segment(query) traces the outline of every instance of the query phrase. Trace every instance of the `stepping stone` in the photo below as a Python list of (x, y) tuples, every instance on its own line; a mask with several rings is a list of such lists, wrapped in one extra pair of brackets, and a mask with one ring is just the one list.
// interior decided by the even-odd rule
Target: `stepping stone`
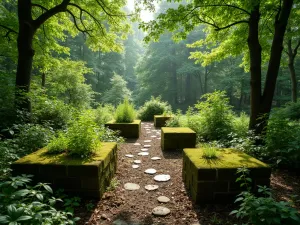
[(170, 199), (168, 197), (164, 196), (160, 196), (156, 199), (161, 203), (166, 203), (170, 201)]
[(151, 134), (151, 132), (146, 132), (146, 134)]
[(135, 155), (127, 154), (124, 156), (131, 158), (135, 157), (133, 156)]
[(170, 212), (170, 210), (168, 208), (160, 206), (157, 207), (152, 210), (152, 213), (157, 216), (165, 216), (169, 214)]
[(139, 153), (138, 154), (138, 155), (143, 156), (148, 156), (149, 154), (149, 152), (141, 152)]
[(154, 180), (160, 182), (164, 182), (169, 181), (171, 177), (169, 176), (171, 175), (159, 174), (161, 175), (156, 175), (154, 178)]
[(159, 157), (152, 157), (151, 160), (155, 160), (154, 161), (162, 159)]
[(136, 169), (139, 168), (139, 165), (132, 165), (132, 168)]
[(156, 139), (161, 140), (161, 138), (158, 138)]
[(146, 148), (142, 148), (141, 151), (148, 151), (150, 149)]
[(155, 169), (151, 168), (144, 171), (144, 172), (148, 174), (155, 174), (157, 171)]
[(134, 143), (135, 147), (136, 146), (142, 145), (139, 143)]
[(132, 191), (137, 190), (141, 187), (137, 184), (133, 183), (126, 183), (124, 186), (125, 189), (128, 190)]
[(150, 145), (144, 145), (144, 148), (150, 148), (152, 146)]
[(145, 143), (150, 143), (152, 141), (150, 140), (144, 140)]
[(150, 191), (158, 189), (160, 187), (157, 185), (146, 185), (145, 188), (146, 190)]
[(152, 130), (152, 132), (158, 132), (156, 130)]
[(134, 160), (134, 163), (137, 164), (141, 164), (142, 161), (140, 160)]
[(151, 138), (156, 138), (158, 136), (152, 135)]

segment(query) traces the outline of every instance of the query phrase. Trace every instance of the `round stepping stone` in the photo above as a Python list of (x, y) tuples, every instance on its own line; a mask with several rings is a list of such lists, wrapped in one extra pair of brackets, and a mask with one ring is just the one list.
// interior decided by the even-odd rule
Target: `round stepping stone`
[(142, 145), (139, 143), (134, 143), (135, 147), (136, 146)]
[(154, 180), (160, 182), (164, 182), (169, 181), (171, 177), (169, 176), (171, 175), (161, 174), (160, 175), (156, 175), (154, 178)]
[(154, 161), (162, 159), (159, 157), (152, 157), (151, 160), (155, 160)]
[(164, 196), (160, 196), (156, 199), (161, 203), (166, 203), (170, 201), (170, 199), (168, 197)]
[(158, 136), (152, 135), (151, 138), (156, 138)]
[(161, 140), (161, 138), (158, 138), (156, 139)]
[(137, 184), (133, 183), (126, 183), (124, 186), (125, 189), (128, 190), (132, 191), (137, 190), (141, 187)]
[(152, 212), (153, 214), (157, 216), (165, 216), (169, 214), (170, 212), (170, 210), (168, 208), (160, 206), (156, 207), (152, 210)]
[(150, 149), (146, 148), (142, 148), (141, 151), (148, 151)]
[(135, 157), (131, 154), (127, 154), (124, 156), (131, 158)]
[(141, 160), (134, 160), (134, 163), (137, 164), (141, 164)]
[(151, 134), (151, 132), (146, 132), (146, 134)]
[(139, 153), (138, 154), (138, 155), (143, 156), (148, 156), (149, 154), (149, 152), (141, 152)]
[(145, 188), (146, 190), (150, 191), (158, 189), (160, 187), (157, 185), (146, 185)]
[(132, 168), (137, 169), (135, 168), (139, 168), (139, 165), (134, 165), (136, 164), (132, 165)]
[(155, 174), (157, 171), (155, 169), (151, 168), (144, 171), (144, 172), (148, 174)]
[(150, 148), (152, 146), (150, 145), (144, 145), (144, 148)]
[(144, 140), (145, 143), (150, 143), (152, 141), (150, 140)]

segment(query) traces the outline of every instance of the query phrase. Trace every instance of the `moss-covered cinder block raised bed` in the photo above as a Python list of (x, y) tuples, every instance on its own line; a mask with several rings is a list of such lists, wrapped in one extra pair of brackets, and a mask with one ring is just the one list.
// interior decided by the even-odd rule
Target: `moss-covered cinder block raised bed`
[(139, 136), (141, 129), (141, 120), (135, 120), (131, 123), (116, 123), (115, 121), (111, 121), (105, 124), (105, 126), (112, 130), (118, 130), (120, 131), (120, 135), (126, 138), (139, 138)]
[(166, 125), (166, 121), (170, 119), (171, 118), (173, 117), (171, 116), (169, 116), (165, 115), (167, 116), (161, 115), (154, 115), (154, 126), (157, 127), (165, 127)]
[(63, 154), (51, 155), (47, 154), (47, 150), (45, 148), (37, 151), (22, 158), (12, 164), (11, 167), (13, 170), (13, 175), (28, 174), (32, 174), (35, 182), (44, 182), (51, 183), (53, 188), (62, 188), (68, 193), (84, 196), (100, 198), (110, 183), (111, 179), (114, 175), (117, 165), (117, 144), (112, 142), (110, 143), (102, 143), (100, 148), (95, 151), (95, 155), (88, 159), (78, 159), (67, 156), (64, 152)]
[(195, 148), (196, 142), (196, 134), (192, 129), (184, 127), (162, 127), (161, 130), (161, 146), (162, 150), (182, 149), (185, 148)]
[(240, 151), (232, 149), (222, 149), (218, 150), (218, 158), (211, 160), (203, 158), (203, 149), (191, 148), (193, 149), (184, 149), (183, 158), (183, 168), (182, 172), (183, 178), (186, 188), (190, 191), (192, 198), (195, 203), (232, 203), (236, 196), (238, 194), (242, 191), (240, 187), (240, 183), (236, 183), (237, 173), (237, 168), (244, 167), (249, 168), (251, 177), (253, 182), (252, 187), (254, 191), (257, 185), (263, 185), (270, 186), (270, 180), (271, 170), (269, 166), (262, 162)]

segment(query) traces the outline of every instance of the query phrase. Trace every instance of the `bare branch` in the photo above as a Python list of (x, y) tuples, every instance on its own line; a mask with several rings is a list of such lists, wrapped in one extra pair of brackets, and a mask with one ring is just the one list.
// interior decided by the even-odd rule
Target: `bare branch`
[(41, 5), (40, 4), (32, 3), (31, 5), (34, 7), (38, 7), (42, 9), (44, 11), (48, 11), (48, 9)]
[(81, 32), (85, 34), (86, 32), (90, 37), (91, 35), (89, 32), (92, 30), (82, 29), (80, 28), (77, 22), (77, 20), (73, 13), (69, 10), (67, 9), (66, 11), (70, 14), (74, 21), (74, 24), (76, 28), (77, 29)]
[(14, 30), (4, 25), (1, 25), (0, 23), (0, 27), (1, 27), (7, 30), (6, 34), (2, 37), (4, 37), (8, 39), (9, 42), (11, 40), (9, 34), (10, 36), (10, 33), (18, 34), (19, 33)]
[(300, 45), (300, 39), (298, 39), (297, 45), (295, 47), (293, 51), (294, 58), (295, 57), (296, 57), (298, 49), (299, 49)]
[(194, 8), (200, 8), (204, 7), (202, 8), (209, 7), (225, 7), (237, 9), (249, 15), (251, 15), (249, 14), (251, 13), (246, 10), (235, 5), (225, 4), (213, 4), (209, 5), (199, 5)]
[(223, 27), (219, 27), (214, 30), (218, 31), (229, 28), (235, 25), (243, 23), (249, 23), (249, 21), (245, 20), (239, 20), (241, 21), (237, 21), (232, 23), (228, 25)]

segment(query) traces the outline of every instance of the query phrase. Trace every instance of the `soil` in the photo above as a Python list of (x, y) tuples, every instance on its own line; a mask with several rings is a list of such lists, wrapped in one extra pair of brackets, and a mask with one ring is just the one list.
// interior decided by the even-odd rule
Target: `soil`
[[(83, 199), (81, 206), (75, 214), (82, 219), (77, 224), (84, 225), (106, 225), (111, 224), (146, 225), (151, 224), (158, 225), (199, 225), (197, 224), (206, 225), (213, 224), (218, 225), (241, 224), (232, 216), (228, 214), (237, 207), (234, 205), (194, 205), (185, 189), (182, 179), (182, 157), (180, 151), (162, 152), (160, 146), (160, 129), (155, 129), (152, 123), (142, 123), (142, 133), (139, 139), (135, 140), (127, 140), (127, 143), (121, 144), (118, 154), (118, 166), (112, 187), (115, 186), (114, 190), (106, 192), (100, 201)], [(274, 195), (277, 200), (291, 200), (290, 195), (296, 195), (300, 196), (300, 178), (285, 171), (277, 171), (272, 174), (271, 181), (271, 186)], [(158, 206), (162, 206), (167, 207), (171, 211), (169, 215), (162, 217), (154, 216), (151, 211)], [(158, 174), (167, 174), (171, 176), (170, 180), (166, 182), (157, 182), (152, 178)], [(124, 183), (135, 183), (140, 185), (140, 189), (133, 191), (124, 190)], [(145, 144), (150, 144), (149, 152), (149, 156), (139, 156), (138, 154)], [(157, 170), (157, 173), (152, 176), (143, 172), (151, 167)], [(166, 203), (159, 203), (157, 198), (162, 195), (171, 199)], [(153, 191), (147, 191), (144, 186), (153, 184), (160, 187)], [(138, 159), (142, 161), (139, 168), (132, 168), (133, 161)], [(155, 156), (161, 157), (161, 160), (150, 160)], [(129, 158), (124, 155), (133, 154), (134, 158)], [(87, 203), (94, 207), (88, 210)], [(295, 206), (300, 212), (300, 204)], [(145, 143), (144, 140), (151, 140), (151, 143)], [(146, 131), (145, 126), (149, 126), (150, 130)], [(140, 142), (141, 146), (133, 145)], [(158, 137), (150, 137), (154, 135)]]

